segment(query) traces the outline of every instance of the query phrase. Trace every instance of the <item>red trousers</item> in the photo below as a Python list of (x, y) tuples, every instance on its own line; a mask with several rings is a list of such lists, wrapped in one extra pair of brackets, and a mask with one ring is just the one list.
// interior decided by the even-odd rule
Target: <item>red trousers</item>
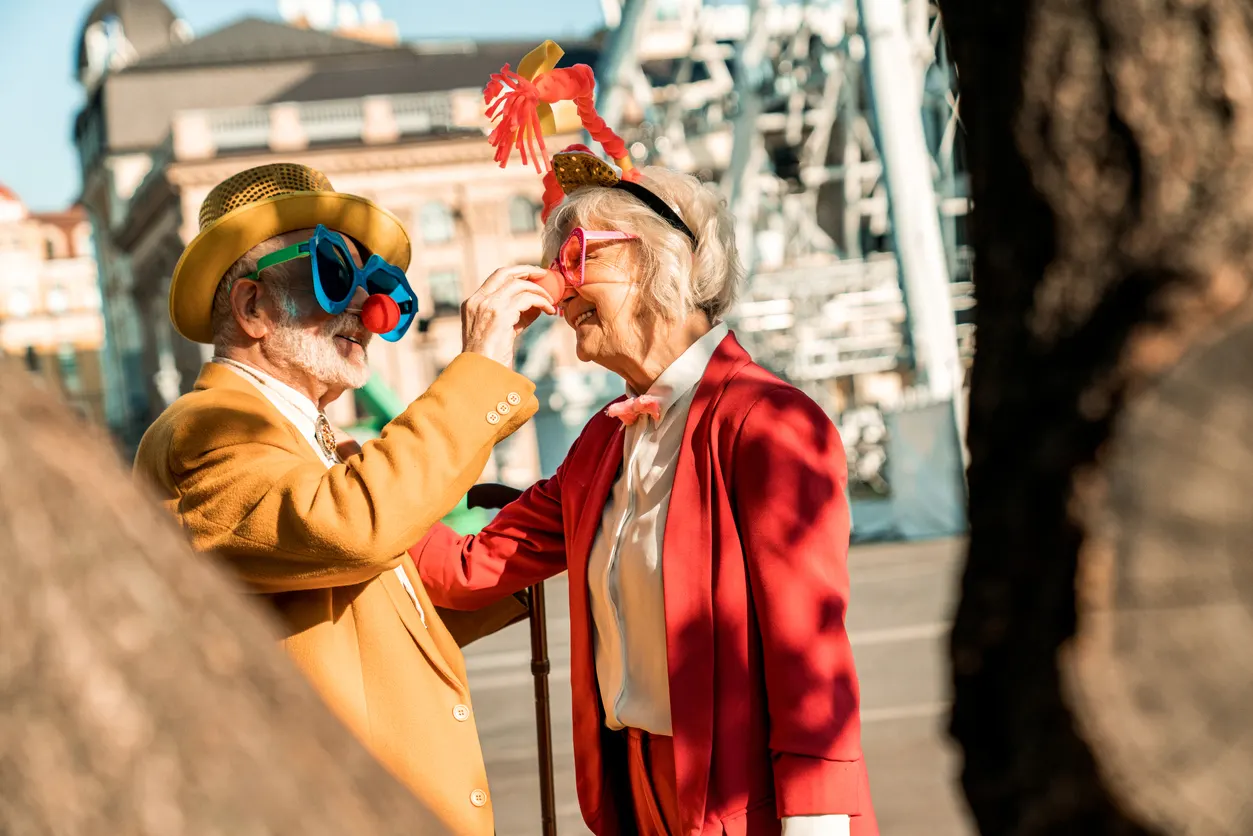
[(636, 825), (641, 836), (673, 836), (682, 832), (678, 801), (672, 737), (654, 735), (629, 727), (626, 731), (629, 782)]

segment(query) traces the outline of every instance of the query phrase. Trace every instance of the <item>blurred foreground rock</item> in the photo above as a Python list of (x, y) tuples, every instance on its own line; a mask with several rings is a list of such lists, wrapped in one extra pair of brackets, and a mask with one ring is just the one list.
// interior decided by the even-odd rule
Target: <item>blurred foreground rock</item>
[(11, 364), (0, 364), (0, 581), (6, 600), (0, 608), (0, 833), (10, 836), (321, 834), (442, 834), (418, 802), (378, 764), (331, 714), (280, 650), (265, 616), (204, 558), (194, 556), (173, 524), (136, 487), (102, 435), (86, 426)]

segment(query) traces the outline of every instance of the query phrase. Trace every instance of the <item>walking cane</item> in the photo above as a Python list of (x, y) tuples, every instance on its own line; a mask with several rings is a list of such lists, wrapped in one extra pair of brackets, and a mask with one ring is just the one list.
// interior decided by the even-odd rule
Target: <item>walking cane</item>
[[(548, 679), (550, 671), (548, 653), (544, 586), (542, 582), (529, 588), (529, 613), (531, 652), (531, 668), (534, 684), (541, 804), (542, 836), (557, 836), (556, 822), (551, 720)], [(504, 485), (488, 483), (472, 486), (467, 494), (467, 507), (472, 508), (499, 509), (521, 495), (521, 491)]]

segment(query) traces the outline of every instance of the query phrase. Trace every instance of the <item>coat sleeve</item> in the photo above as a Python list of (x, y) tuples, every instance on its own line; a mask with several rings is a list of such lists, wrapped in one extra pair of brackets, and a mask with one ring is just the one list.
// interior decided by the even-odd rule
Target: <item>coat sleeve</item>
[(444, 524), (437, 524), (409, 552), (433, 603), (451, 609), (475, 609), (533, 585), (566, 569), (566, 557), (562, 500), (562, 490), (568, 464), (579, 446), (577, 441), (553, 477), (535, 484), (514, 501), (505, 506), (485, 528), (475, 535), (459, 536)]
[[(174, 431), (170, 449), (170, 467), (177, 495), (177, 513), (199, 551), (217, 551), (251, 590), (269, 593), (361, 583), (397, 565), (408, 548), (453, 507), (481, 472), (492, 446), (520, 426), (538, 408), (530, 381), (495, 362), (471, 353), (457, 357), (422, 396), (385, 427), (379, 439), (367, 442), (359, 455), (329, 469), (299, 452), (292, 442), (299, 441), (261, 413), (237, 409), (228, 401), (189, 413)], [(507, 419), (492, 423), (487, 416), (512, 394), (519, 396)]]
[(734, 478), (735, 506), (745, 552), (753, 603), (762, 639), (778, 815), (859, 814), (864, 803), (869, 812), (859, 728), (859, 687), (845, 621), (849, 591), (847, 564), (850, 516), (845, 491), (847, 474), (842, 442), (830, 419), (803, 392), (780, 386), (759, 399), (748, 412), (735, 444)]

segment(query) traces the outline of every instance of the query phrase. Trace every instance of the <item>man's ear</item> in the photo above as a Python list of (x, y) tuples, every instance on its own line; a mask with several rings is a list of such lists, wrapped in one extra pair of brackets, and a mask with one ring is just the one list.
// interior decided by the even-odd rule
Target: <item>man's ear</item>
[(239, 326), (250, 338), (258, 340), (268, 335), (272, 324), (270, 313), (261, 302), (260, 284), (250, 279), (238, 279), (231, 289), (230, 296), (232, 314)]

